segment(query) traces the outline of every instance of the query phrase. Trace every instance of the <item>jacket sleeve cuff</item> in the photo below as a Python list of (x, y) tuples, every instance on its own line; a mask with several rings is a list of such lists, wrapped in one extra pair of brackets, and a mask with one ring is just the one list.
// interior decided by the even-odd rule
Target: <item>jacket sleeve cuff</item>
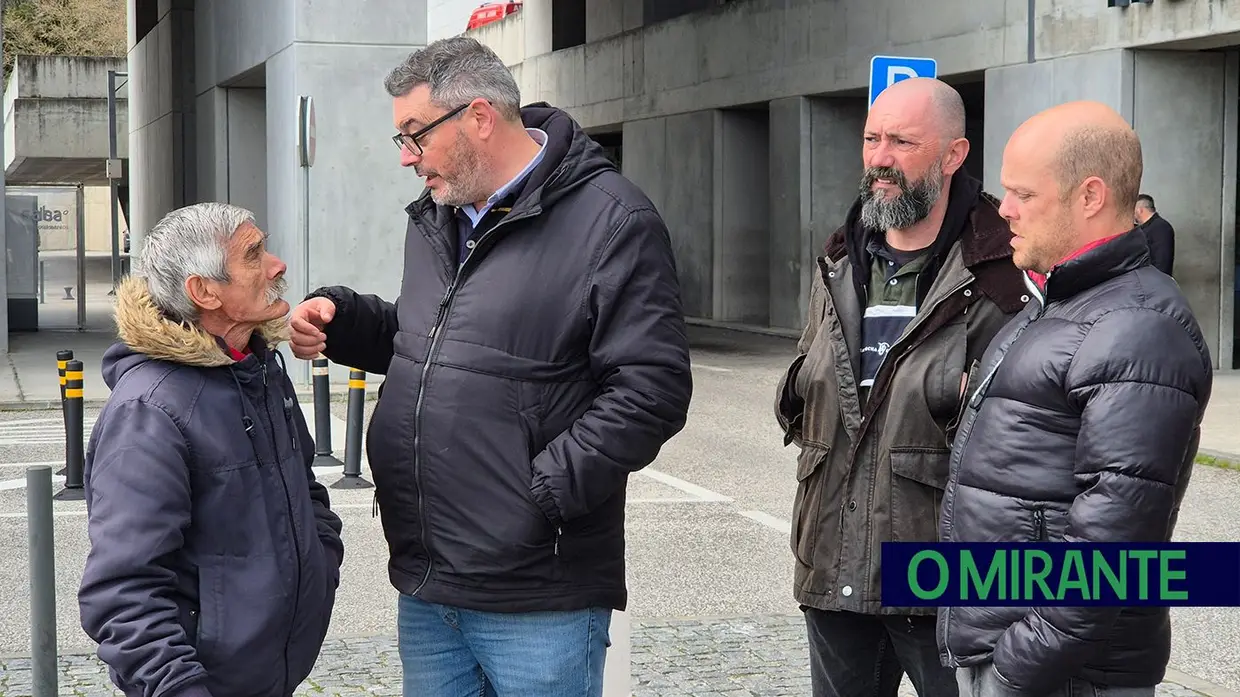
[(161, 697), (212, 697), (210, 691), (203, 685), (201, 681), (196, 681), (190, 684), (172, 691), (166, 693)]

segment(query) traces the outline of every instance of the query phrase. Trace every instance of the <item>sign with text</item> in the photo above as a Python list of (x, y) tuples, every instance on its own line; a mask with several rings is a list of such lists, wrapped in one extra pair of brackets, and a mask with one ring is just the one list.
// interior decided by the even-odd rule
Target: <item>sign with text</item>
[(1161, 606), (1240, 607), (1240, 543), (889, 543), (882, 543), (882, 602), (887, 607), (935, 606)]

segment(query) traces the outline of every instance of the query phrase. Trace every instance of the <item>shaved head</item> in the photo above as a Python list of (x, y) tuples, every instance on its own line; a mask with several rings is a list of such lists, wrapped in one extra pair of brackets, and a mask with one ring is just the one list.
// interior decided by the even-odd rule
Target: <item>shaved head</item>
[(1044, 273), (1081, 245), (1130, 230), (1143, 170), (1141, 144), (1135, 132), (1123, 117), (1108, 106), (1095, 102), (1069, 102), (1044, 111), (1027, 120), (1014, 132), (1005, 149), (1002, 175), (1003, 185), (1008, 193), (999, 212), (1009, 219), (1014, 235), (1015, 263)]
[(881, 92), (875, 101), (874, 108), (899, 109), (907, 112), (916, 111), (934, 126), (937, 135), (945, 144), (955, 139), (965, 137), (966, 115), (963, 101), (959, 93), (951, 86), (940, 80), (932, 78), (908, 78), (895, 83)]

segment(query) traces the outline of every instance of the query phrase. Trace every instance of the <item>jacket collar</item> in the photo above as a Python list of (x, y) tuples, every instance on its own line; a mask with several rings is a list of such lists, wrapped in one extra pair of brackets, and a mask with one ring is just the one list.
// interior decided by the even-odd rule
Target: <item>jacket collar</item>
[[(151, 298), (145, 279), (131, 275), (123, 279), (117, 288), (115, 318), (119, 338), (132, 350), (152, 358), (197, 367), (213, 367), (231, 365), (237, 362), (222, 346), (222, 341), (195, 325), (173, 321), (160, 312)], [(288, 338), (288, 325), (282, 318), (267, 322), (256, 330), (250, 344), (251, 350), (273, 349)]]
[(1066, 299), (1119, 276), (1150, 264), (1148, 241), (1138, 228), (1129, 231), (1085, 247), (1052, 268), (1043, 285), (1047, 302)]

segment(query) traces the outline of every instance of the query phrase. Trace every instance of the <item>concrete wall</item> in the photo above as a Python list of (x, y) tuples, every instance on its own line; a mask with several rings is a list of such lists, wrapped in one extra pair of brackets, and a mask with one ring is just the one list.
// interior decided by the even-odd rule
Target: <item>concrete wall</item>
[(1232, 284), (1234, 278), (1235, 200), (1235, 74), (1227, 71), (1229, 57), (1223, 53), (1195, 53), (1143, 50), (1110, 50), (989, 70), (986, 74), (986, 186), (997, 195), (1003, 195), (999, 179), (1004, 144), (1018, 125), (1033, 114), (1061, 102), (1085, 98), (1105, 102), (1127, 118), (1142, 139), (1144, 166), (1142, 190), (1153, 195), (1163, 216), (1171, 222), (1176, 232), (1175, 278), (1193, 306), (1217, 365), (1231, 366)]
[(470, 33), (493, 47), (511, 45), (513, 34), (524, 36), (523, 57), (517, 73), (526, 99), (543, 99), (570, 109), (587, 128), (653, 117), (793, 97), (863, 89), (868, 84), (869, 56), (878, 53), (936, 57), (941, 75), (961, 74), (1025, 60), (1027, 0), (942, 0), (932, 3), (916, 0), (875, 3), (868, 0), (744, 0), (643, 27), (639, 0), (590, 0), (587, 6), (587, 34), (588, 44), (551, 53), (549, 37), (551, 0), (526, 0), (521, 23), (504, 21)]
[(196, 179), (194, 97), (194, 14), (191, 3), (159, 2), (159, 23), (135, 45), (133, 22), (136, 0), (129, 0), (128, 9), (131, 20), (128, 61), (129, 75), (130, 211), (133, 249), (139, 249), (143, 234), (165, 213), (195, 200)]
[[(348, 0), (217, 0), (210, 2), (179, 0), (130, 53), (138, 117), (133, 121), (133, 221), (135, 250), (140, 251), (140, 232), (172, 208), (202, 200), (227, 200), (252, 209), (271, 236), (270, 248), (288, 264), (289, 297), (295, 300), (319, 285), (344, 284), (391, 298), (398, 293), (401, 273), (400, 257), (407, 217), (402, 208), (421, 193), (422, 183), (411, 171), (399, 169), (399, 153), (388, 137), (392, 134), (391, 101), (381, 85), (386, 73), (412, 51), (425, 44), (426, 14), (423, 0), (370, 0), (362, 5)], [(315, 98), (318, 154), (308, 176), (297, 160), (297, 110), (301, 94)]]
[(465, 31), (470, 15), (474, 9), (483, 4), (484, 0), (427, 0), (427, 41), (431, 42), (439, 39), (457, 35)]
[(856, 195), (862, 174), (861, 143), (867, 110), (865, 98), (813, 98), (797, 97), (772, 102), (770, 127), (771, 141), (769, 171), (771, 232), (770, 277), (770, 326), (800, 331), (807, 318), (811, 276), (827, 239), (841, 224)]
[(720, 110), (716, 133), (714, 169), (714, 203), (715, 209), (713, 255), (713, 306), (711, 316), (716, 320), (765, 326), (769, 321), (771, 272), (770, 261), (769, 131), (769, 118), (767, 109)]
[[(126, 60), (122, 58), (17, 55), (4, 95), (4, 129), (5, 149), (4, 166), (9, 183), (106, 183), (105, 162), (109, 154), (108, 70), (126, 71)], [(117, 94), (117, 155), (123, 159), (128, 157), (127, 110), (127, 87), (122, 77)]]
[(641, 186), (661, 213), (670, 233), (679, 275), (684, 311), (690, 316), (709, 317), (714, 309), (713, 283), (715, 211), (715, 175), (717, 114), (712, 111), (694, 113), (625, 123), (623, 133), (623, 173)]

